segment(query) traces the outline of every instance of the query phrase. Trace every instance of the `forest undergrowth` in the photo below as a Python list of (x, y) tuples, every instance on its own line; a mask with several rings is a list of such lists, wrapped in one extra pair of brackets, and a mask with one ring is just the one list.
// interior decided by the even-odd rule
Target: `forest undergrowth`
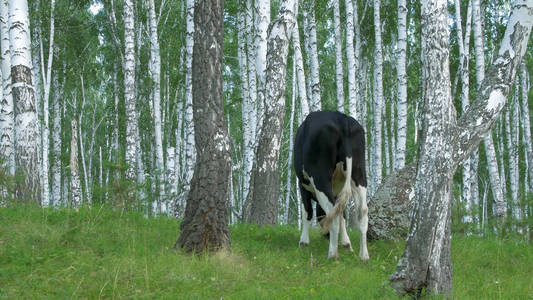
[[(83, 208), (78, 212), (68, 209), (45, 209), (27, 206), (0, 207), (0, 299), (26, 299), (30, 298), (73, 299), (125, 298), (130, 299), (386, 299), (397, 299), (387, 282), (404, 250), (404, 241), (371, 241), (368, 246), (371, 259), (366, 264), (358, 259), (359, 236), (357, 231), (349, 232), (355, 253), (340, 249), (339, 260), (327, 260), (328, 243), (315, 228), (311, 233), (311, 246), (298, 248), (299, 232), (295, 226), (260, 227), (244, 224), (231, 226), (231, 250), (209, 255), (194, 256), (172, 249), (179, 233), (179, 221), (168, 217), (147, 218), (140, 214), (103, 207)], [(452, 241), (453, 278), (454, 284), (453, 299), (533, 299), (533, 246), (515, 238), (465, 236), (456, 234)]]

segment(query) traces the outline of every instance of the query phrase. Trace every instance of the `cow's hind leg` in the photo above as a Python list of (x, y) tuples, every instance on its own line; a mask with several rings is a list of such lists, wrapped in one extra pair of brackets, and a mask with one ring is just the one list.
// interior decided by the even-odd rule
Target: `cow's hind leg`
[(311, 201), (312, 194), (300, 185), (300, 190), (302, 198), (302, 202), (303, 210), (302, 209), (303, 218), (302, 231), (299, 243), (299, 246), (305, 246), (309, 245), (310, 240), (309, 239), (309, 231), (313, 214), (312, 208)]
[[(316, 197), (319, 204), (327, 215), (333, 208), (333, 204), (331, 200), (333, 200), (333, 195), (331, 187), (331, 183), (324, 180), (320, 180), (323, 184), (315, 188), (316, 192)], [(332, 222), (329, 231), (329, 243), (328, 258), (338, 258), (338, 250), (339, 222), (340, 217), (336, 217)]]
[(342, 246), (351, 252), (353, 252), (353, 249), (349, 238), (347, 233), (346, 226), (346, 221), (344, 217), (342, 216), (340, 216), (340, 226), (341, 244)]
[(368, 221), (368, 209), (366, 201), (366, 187), (362, 186), (358, 186), (352, 185), (352, 189), (354, 193), (355, 199), (357, 224), (361, 234), (360, 239), (360, 250), (359, 255), (360, 259), (365, 261), (369, 259), (369, 256), (367, 246), (367, 237)]

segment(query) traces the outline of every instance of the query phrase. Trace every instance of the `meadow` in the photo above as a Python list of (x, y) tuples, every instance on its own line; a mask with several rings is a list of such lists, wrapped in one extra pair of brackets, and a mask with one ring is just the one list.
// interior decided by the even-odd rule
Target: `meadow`
[[(357, 231), (349, 232), (356, 253), (350, 253), (341, 248), (338, 260), (327, 260), (328, 243), (315, 227), (311, 233), (310, 247), (298, 248), (299, 232), (295, 226), (283, 226), (259, 227), (246, 224), (231, 226), (231, 250), (207, 255), (193, 255), (176, 251), (173, 247), (179, 233), (179, 220), (164, 217), (146, 218), (141, 214), (103, 207), (83, 208), (78, 212), (67, 209), (46, 209), (17, 205), (0, 209), (0, 299), (124, 299), (364, 299), (398, 299), (387, 282), (403, 252), (404, 241), (371, 241), (368, 246), (371, 259), (366, 264), (357, 258), (359, 239)], [(533, 299), (533, 246), (516, 238), (484, 237), (454, 235), (452, 242), (454, 299)]]

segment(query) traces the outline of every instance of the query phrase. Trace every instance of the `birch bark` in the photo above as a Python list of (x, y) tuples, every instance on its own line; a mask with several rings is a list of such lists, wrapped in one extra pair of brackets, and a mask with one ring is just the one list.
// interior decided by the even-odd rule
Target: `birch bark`
[(339, 0), (333, 0), (334, 22), (335, 53), (336, 86), (337, 86), (336, 92), (337, 102), (337, 110), (340, 112), (345, 113), (345, 109), (344, 105), (345, 101), (344, 96), (344, 77), (343, 64), (342, 43), (343, 37), (342, 39), (340, 24), (340, 13)]
[(383, 109), (383, 58), (382, 51), (381, 28), (380, 10), (381, 4), (381, 0), (374, 0), (374, 22), (375, 46), (374, 89), (374, 134), (373, 138), (374, 150), (373, 168), (374, 182), (374, 187), (370, 190), (375, 191), (378, 185), (380, 185), (382, 176), (382, 131)]
[(450, 221), (450, 206), (452, 191), (453, 174), (459, 165), (476, 149), (483, 138), (497, 119), (506, 101), (512, 86), (517, 69), (525, 53), (533, 21), (533, 5), (531, 1), (517, 0), (513, 3), (512, 10), (505, 34), (494, 62), (478, 92), (476, 100), (456, 123), (452, 106), (448, 63), (449, 65), (449, 44), (447, 0), (430, 0), (422, 3), (422, 39), (426, 85), (425, 94), (424, 121), (415, 188), (415, 205), (405, 251), (396, 271), (391, 277), (391, 283), (399, 294), (407, 293), (419, 296), (424, 288), (430, 293), (449, 294), (452, 288), (451, 275), (450, 242), (451, 238)]
[(155, 144), (156, 166), (157, 181), (159, 184), (159, 203), (163, 206), (166, 201), (165, 188), (165, 176), (163, 150), (162, 136), (161, 99), (161, 59), (157, 23), (154, 0), (150, 0), (149, 3), (150, 46), (151, 76), (153, 87), (152, 95), (153, 100), (155, 135)]
[(124, 0), (124, 37), (125, 57), (123, 69), (124, 69), (124, 91), (126, 114), (126, 150), (125, 161), (127, 166), (126, 169), (126, 178), (132, 182), (136, 182), (136, 165), (137, 161), (136, 144), (136, 132), (138, 125), (136, 110), (135, 83), (135, 57), (134, 8), (132, 0)]
[(346, 51), (347, 63), (348, 85), (348, 109), (349, 115), (356, 119), (358, 118), (357, 111), (357, 103), (359, 100), (359, 84), (357, 80), (358, 60), (358, 54), (356, 57), (354, 46), (354, 26), (358, 26), (358, 24), (354, 24), (354, 11), (353, 4), (352, 0), (345, 0), (346, 14)]
[(9, 9), (7, 1), (0, 1), (0, 34), (1, 38), (0, 42), (1, 54), (1, 60), (0, 65), (2, 76), (2, 97), (0, 100), (0, 151), (2, 158), (5, 159), (5, 165), (8, 169), (8, 173), (12, 176), (15, 175), (15, 157), (14, 146), (15, 134), (14, 124), (15, 120), (14, 111), (13, 97), (11, 89), (11, 60), (9, 26)]
[(281, 1), (278, 16), (271, 26), (268, 39), (268, 47), (266, 75), (266, 85), (263, 92), (266, 96), (266, 111), (262, 130), (258, 137), (257, 160), (252, 169), (253, 185), (247, 200), (251, 202), (251, 213), (249, 219), (251, 223), (266, 224), (273, 224), (277, 223), (278, 212), (279, 178), (278, 165), (281, 142), (281, 132), (283, 128), (283, 118), (284, 114), (286, 67), (290, 35), (293, 31), (297, 7), (294, 0)]
[(398, 79), (397, 92), (398, 96), (397, 101), (398, 128), (397, 141), (395, 153), (394, 168), (396, 170), (402, 169), (405, 165), (406, 138), (407, 132), (407, 78), (406, 67), (407, 45), (407, 35), (406, 31), (407, 23), (407, 7), (406, 0), (398, 0), (398, 40), (397, 73)]
[(531, 130), (530, 117), (528, 96), (529, 86), (528, 77), (528, 73), (526, 67), (525, 62), (523, 62), (520, 67), (520, 73), (522, 97), (522, 117), (523, 135), (525, 142), (525, 148), (527, 164), (528, 167), (526, 172), (528, 172), (529, 181), (527, 181), (526, 191), (533, 191), (533, 149), (531, 137)]
[(319, 68), (317, 44), (317, 39), (315, 15), (315, 0), (303, 0), (303, 14), (304, 22), (305, 42), (307, 50), (309, 62), (310, 76), (309, 80), (310, 84), (310, 103), (309, 107), (311, 112), (321, 110), (322, 105), (321, 102), (321, 92), (319, 72)]
[(194, 24), (194, 0), (186, 0), (187, 9), (186, 16), (186, 40), (185, 44), (186, 50), (186, 65), (185, 94), (184, 139), (185, 137), (184, 153), (185, 157), (184, 164), (183, 187), (185, 194), (185, 199), (190, 189), (190, 183), (192, 179), (196, 159), (194, 126), (193, 117), (193, 100), (192, 95), (193, 91), (192, 76), (192, 63), (193, 57), (194, 35), (195, 31)]
[(41, 189), (39, 175), (41, 170), (39, 149), (40, 143), (40, 130), (36, 107), (34, 89), (31, 72), (32, 67), (30, 34), (29, 27), (28, 8), (26, 0), (9, 0), (9, 26), (11, 65), (11, 76), (12, 92), (15, 115), (14, 123), (15, 133), (15, 160), (16, 172), (25, 175), (25, 180), (17, 185), (15, 194), (18, 199), (32, 201), (40, 205)]

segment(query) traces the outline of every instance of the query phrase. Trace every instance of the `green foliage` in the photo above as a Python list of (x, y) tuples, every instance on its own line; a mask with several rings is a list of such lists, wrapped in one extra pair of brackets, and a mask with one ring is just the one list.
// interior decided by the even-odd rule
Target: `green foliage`
[[(299, 231), (291, 226), (260, 227), (241, 224), (231, 227), (232, 251), (196, 256), (174, 250), (173, 246), (179, 233), (179, 221), (166, 218), (145, 218), (141, 214), (105, 207), (81, 208), (79, 212), (66, 209), (43, 209), (30, 206), (11, 206), (0, 210), (0, 298), (114, 298), (213, 299), (223, 297), (227, 299), (371, 299), (397, 299), (387, 284), (388, 277), (394, 270), (403, 249), (403, 241), (376, 241), (369, 244), (371, 259), (368, 263), (361, 262), (356, 256), (341, 249), (339, 261), (327, 260), (328, 242), (314, 229), (311, 233), (311, 246), (301, 249), (297, 247)], [(499, 298), (508, 299), (525, 299), (533, 296), (533, 285), (530, 272), (533, 262), (532, 246), (512, 239), (484, 238), (455, 236), (452, 242), (454, 267), (454, 298), (461, 299)], [(355, 248), (359, 247), (357, 233), (350, 233)]]

